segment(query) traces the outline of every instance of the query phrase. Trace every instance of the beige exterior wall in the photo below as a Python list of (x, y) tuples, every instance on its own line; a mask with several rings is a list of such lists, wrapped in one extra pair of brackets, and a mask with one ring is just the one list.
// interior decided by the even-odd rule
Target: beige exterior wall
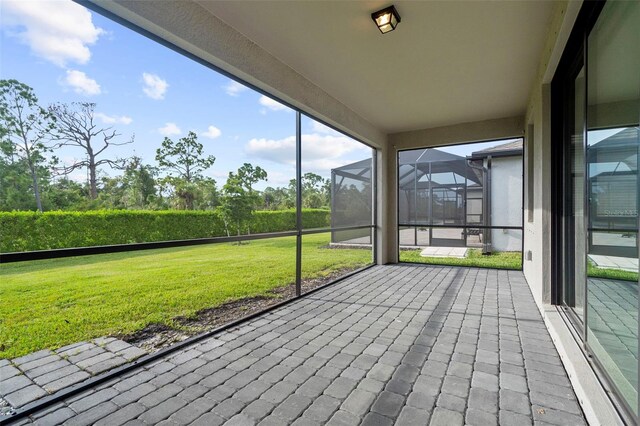
[[(563, 142), (552, 139), (551, 130), (551, 89), (550, 84), (581, 6), (581, 1), (559, 2), (548, 31), (548, 38), (541, 56), (538, 74), (532, 89), (525, 119), (527, 131), (526, 137), (533, 137), (533, 151), (524, 154), (533, 156), (533, 180), (526, 179), (529, 171), (525, 171), (525, 194), (529, 193), (527, 185), (533, 185), (533, 213), (529, 222), (529, 212), (525, 210), (524, 235), (525, 260), (523, 266), (525, 276), (562, 360), (589, 424), (618, 425), (623, 423), (608, 396), (569, 329), (561, 317), (556, 307), (551, 304), (551, 194), (562, 189), (552, 187), (551, 178), (551, 145)], [(531, 253), (531, 260), (526, 260), (528, 251)], [(525, 201), (525, 209), (529, 203)]]
[(497, 140), (523, 136), (524, 117), (520, 116), (474, 122), (462, 123), (448, 126), (397, 133), (389, 135), (389, 142), (392, 148), (397, 151), (401, 150), (459, 144), (464, 143)]
[[(533, 153), (525, 153), (533, 156), (533, 182), (529, 181), (525, 175), (525, 195), (529, 192), (528, 185), (533, 185), (533, 210), (532, 221), (528, 221), (529, 212), (525, 210), (524, 235), (524, 244), (525, 260), (523, 266), (524, 272), (538, 306), (543, 309), (544, 304), (551, 303), (551, 189), (551, 104), (550, 84), (582, 3), (569, 1), (558, 3), (548, 29), (548, 36), (540, 60), (537, 76), (532, 87), (525, 120), (528, 131), (526, 137), (533, 137)], [(529, 252), (532, 259), (527, 260)]]

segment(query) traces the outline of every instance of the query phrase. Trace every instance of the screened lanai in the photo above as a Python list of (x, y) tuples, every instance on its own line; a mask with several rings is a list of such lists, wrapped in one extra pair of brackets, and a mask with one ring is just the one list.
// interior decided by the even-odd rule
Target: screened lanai
[(371, 191), (372, 159), (365, 159), (336, 168), (331, 170), (331, 210), (332, 244), (372, 245), (371, 228), (340, 230), (334, 230), (337, 228), (356, 227), (370, 225), (372, 218), (372, 202)]
[[(431, 246), (440, 247), (470, 247), (481, 248), (485, 254), (494, 251), (520, 251), (521, 231), (508, 229), (521, 226), (522, 139), (516, 139), (477, 151), (466, 150), (468, 155), (456, 155), (443, 149), (429, 148), (402, 151), (398, 152), (398, 234), (400, 247), (410, 248)], [(332, 169), (331, 191), (332, 229), (359, 226), (370, 220), (372, 212), (369, 188), (371, 184), (371, 160), (363, 160)], [(371, 245), (371, 237), (368, 229), (333, 230), (332, 245)], [(492, 182), (492, 175), (499, 181)]]

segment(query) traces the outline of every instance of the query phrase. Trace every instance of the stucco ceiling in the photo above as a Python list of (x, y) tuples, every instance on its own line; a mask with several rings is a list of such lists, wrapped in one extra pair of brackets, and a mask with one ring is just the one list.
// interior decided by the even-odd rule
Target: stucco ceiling
[(383, 131), (389, 133), (504, 117), (523, 115), (537, 69), (554, 3), (549, 1), (398, 1), (394, 3), (402, 18), (397, 30), (385, 35), (380, 34), (370, 17), (371, 12), (387, 6), (387, 2), (371, 1), (218, 1), (199, 0), (202, 6)]

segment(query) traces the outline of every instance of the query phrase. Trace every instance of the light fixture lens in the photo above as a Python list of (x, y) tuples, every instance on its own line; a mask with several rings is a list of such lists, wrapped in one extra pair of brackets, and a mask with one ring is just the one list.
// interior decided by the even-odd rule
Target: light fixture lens
[(379, 29), (383, 34), (394, 30), (397, 26), (401, 19), (397, 11), (393, 5), (386, 8), (376, 12), (372, 13), (371, 17), (374, 21)]
[(379, 28), (382, 33), (386, 33), (393, 30), (394, 28), (389, 24), (384, 24), (386, 25), (379, 26)]
[(377, 18), (376, 21), (378, 27), (381, 27), (390, 23), (391, 19), (391, 13), (385, 13)]

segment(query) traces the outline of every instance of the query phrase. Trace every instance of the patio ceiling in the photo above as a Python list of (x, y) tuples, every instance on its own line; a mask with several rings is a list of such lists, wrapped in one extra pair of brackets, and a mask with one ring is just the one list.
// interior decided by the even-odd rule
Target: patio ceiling
[(220, 1), (198, 0), (199, 4), (385, 133), (391, 133), (468, 122), (523, 115), (536, 72), (555, 3), (534, 1), (504, 2), (422, 2), (398, 1), (394, 3), (403, 18), (397, 30), (382, 36), (370, 19), (370, 13), (389, 4), (381, 1), (349, 1), (337, 2), (315, 1), (282, 2), (270, 1)]

